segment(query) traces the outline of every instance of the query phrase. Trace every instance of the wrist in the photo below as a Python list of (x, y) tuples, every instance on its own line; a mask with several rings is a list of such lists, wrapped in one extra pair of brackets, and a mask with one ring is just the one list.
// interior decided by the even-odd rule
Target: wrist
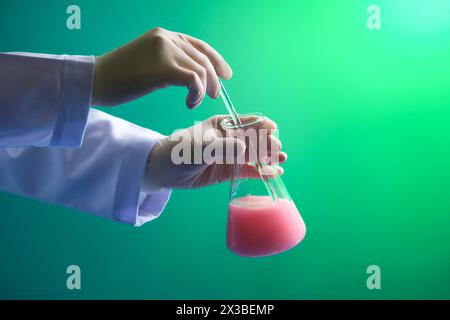
[(168, 137), (163, 137), (158, 140), (150, 152), (147, 160), (145, 173), (142, 184), (142, 191), (149, 194), (154, 193), (160, 192), (164, 188), (161, 182), (162, 182), (161, 176), (163, 175), (163, 168), (161, 168), (160, 163), (165, 161), (161, 159), (164, 152), (165, 141)]
[(101, 70), (101, 57), (95, 57), (94, 72), (93, 90), (92, 91), (91, 106), (100, 106), (101, 104), (101, 99), (99, 98), (100, 86), (100, 82), (101, 74), (100, 76)]

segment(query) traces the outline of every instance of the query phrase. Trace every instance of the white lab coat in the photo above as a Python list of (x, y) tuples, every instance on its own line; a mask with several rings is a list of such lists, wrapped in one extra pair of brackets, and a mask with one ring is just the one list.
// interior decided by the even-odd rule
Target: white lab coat
[(158, 133), (90, 108), (94, 73), (94, 57), (78, 56), (61, 56), (21, 53), (0, 53), (0, 190), (79, 210), (118, 221), (138, 226), (159, 216), (170, 196), (170, 190), (164, 190), (151, 194), (142, 193), (141, 186), (148, 157), (155, 144), (162, 136)]

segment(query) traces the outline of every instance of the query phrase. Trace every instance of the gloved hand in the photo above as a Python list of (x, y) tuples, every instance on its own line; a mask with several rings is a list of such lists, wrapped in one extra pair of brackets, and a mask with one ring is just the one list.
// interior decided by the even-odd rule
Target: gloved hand
[(220, 86), (218, 80), (218, 76), (225, 79), (231, 78), (232, 74), (231, 68), (215, 50), (205, 42), (187, 35), (157, 28), (146, 33), (139, 38), (115, 50), (96, 58), (94, 89), (92, 100), (92, 106), (115, 106), (136, 99), (157, 89), (164, 88), (171, 85), (188, 87), (189, 91), (186, 101), (188, 108), (194, 108), (200, 104), (206, 94), (215, 99), (219, 94)]
[[(211, 185), (232, 179), (234, 165), (239, 157), (245, 157), (245, 160), (254, 159), (263, 160), (255, 157), (259, 152), (258, 146), (249, 146), (249, 142), (227, 136), (224, 129), (219, 125), (226, 116), (214, 116), (189, 128), (176, 132), (172, 135), (164, 138), (159, 141), (151, 152), (142, 186), (144, 192), (150, 193), (159, 191), (163, 188), (196, 188)], [(264, 120), (250, 127), (259, 133), (261, 129), (267, 130), (266, 140), (266, 153), (269, 157), (264, 158), (264, 163), (273, 164), (266, 160), (273, 159), (279, 163), (285, 162), (287, 158), (286, 153), (280, 151), (282, 143), (272, 134), (277, 125), (268, 118), (264, 118)], [(241, 177), (252, 178), (258, 178), (259, 174), (256, 166), (244, 164), (241, 173)], [(230, 155), (226, 150), (226, 145), (234, 147), (235, 153)], [(183, 142), (189, 146), (187, 154), (181, 152)], [(181, 163), (181, 158), (188, 159), (189, 164)], [(279, 174), (283, 174), (283, 168), (276, 166)], [(212, 153), (213, 158), (201, 157)], [(249, 154), (254, 150), (253, 159)], [(209, 152), (215, 150), (219, 152)]]

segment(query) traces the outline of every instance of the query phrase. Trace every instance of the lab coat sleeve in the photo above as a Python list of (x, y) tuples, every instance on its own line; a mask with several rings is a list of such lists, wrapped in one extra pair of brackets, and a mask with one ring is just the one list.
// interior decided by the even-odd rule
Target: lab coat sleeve
[(91, 56), (76, 56), (21, 53), (0, 53), (0, 148), (37, 146), (41, 147), (52, 146), (80, 147), (90, 107), (95, 65), (95, 58)]
[(150, 194), (142, 193), (141, 186), (148, 158), (154, 146), (162, 136), (158, 133), (135, 125), (92, 108), (89, 114), (84, 138), (81, 148), (40, 148), (36, 147), (0, 149), (0, 190), (60, 205), (125, 223), (138, 226), (159, 216), (168, 200), (171, 191), (166, 189)]

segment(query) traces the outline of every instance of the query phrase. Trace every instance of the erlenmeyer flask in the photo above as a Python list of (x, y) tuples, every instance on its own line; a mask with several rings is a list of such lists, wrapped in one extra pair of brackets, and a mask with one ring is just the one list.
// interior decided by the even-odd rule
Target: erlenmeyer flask
[[(275, 166), (264, 165), (260, 162), (256, 163), (247, 162), (246, 164), (255, 165), (259, 170), (260, 178), (242, 178), (243, 164), (235, 164), (231, 187), (228, 214), (227, 237), (227, 246), (233, 252), (241, 256), (252, 257), (258, 257), (276, 254), (291, 249), (303, 240), (306, 230), (304, 222), (295, 204), (291, 198)], [(246, 128), (256, 127), (266, 119), (260, 114), (249, 114), (240, 116), (241, 124), (235, 125), (231, 118), (225, 118), (221, 124), (227, 135), (235, 137), (237, 129), (245, 132)]]

